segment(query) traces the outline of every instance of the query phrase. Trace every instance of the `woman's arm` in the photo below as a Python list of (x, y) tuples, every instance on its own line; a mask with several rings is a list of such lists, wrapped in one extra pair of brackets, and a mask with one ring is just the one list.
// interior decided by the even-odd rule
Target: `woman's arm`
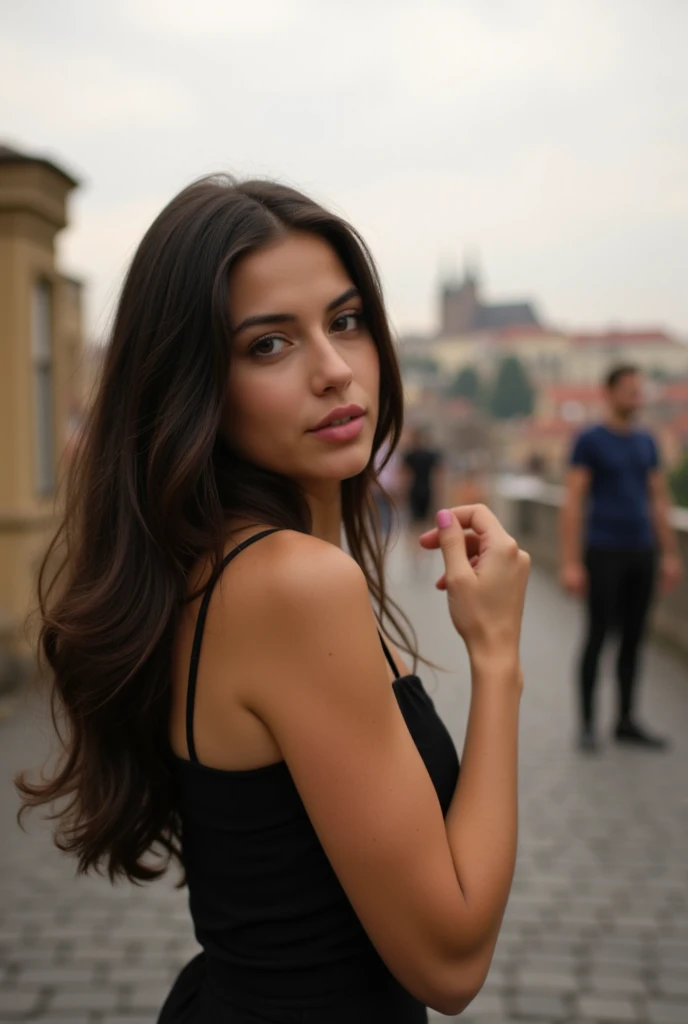
[[(270, 570), (256, 573), (242, 595), (241, 615), (247, 630), (258, 628), (252, 679), (247, 681), (247, 706), (266, 723), (281, 750), (328, 857), (371, 940), (400, 982), (421, 1000), (445, 1013), (459, 1013), (479, 991), (487, 972), (513, 873), (516, 807), (516, 736), (520, 683), (518, 658), (479, 654), (474, 662), (474, 692), (466, 739), (465, 763), (445, 825), (435, 790), (398, 707), (388, 676), (365, 579), (357, 565), (342, 551), (317, 539), (284, 532), (271, 539)], [(236, 622), (237, 608), (225, 611)]]

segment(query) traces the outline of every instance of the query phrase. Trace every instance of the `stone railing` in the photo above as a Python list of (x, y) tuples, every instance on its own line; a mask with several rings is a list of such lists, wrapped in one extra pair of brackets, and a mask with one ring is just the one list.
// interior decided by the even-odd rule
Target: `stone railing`
[[(493, 506), (507, 528), (518, 540), (520, 545), (531, 554), (534, 562), (553, 572), (557, 571), (559, 554), (559, 516), (564, 488), (529, 477), (504, 476), (495, 479), (492, 486)], [(672, 523), (677, 534), (680, 552), (685, 570), (682, 582), (672, 594), (659, 597), (652, 610), (651, 628), (655, 636), (668, 642), (688, 657), (688, 509), (674, 508), (671, 514)]]

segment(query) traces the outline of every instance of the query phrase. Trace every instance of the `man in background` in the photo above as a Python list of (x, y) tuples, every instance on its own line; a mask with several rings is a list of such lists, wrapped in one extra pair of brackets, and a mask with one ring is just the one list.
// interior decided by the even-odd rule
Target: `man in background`
[[(621, 636), (616, 668), (618, 684), (618, 716), (614, 735), (617, 742), (661, 750), (668, 741), (653, 735), (640, 725), (635, 716), (636, 681), (639, 652), (657, 574), (664, 593), (676, 587), (682, 572), (675, 535), (669, 523), (670, 498), (653, 436), (634, 424), (643, 404), (643, 379), (637, 366), (621, 364), (610, 371), (605, 381), (606, 415), (603, 423), (584, 430), (575, 440), (567, 477), (561, 519), (561, 583), (568, 592), (587, 599), (587, 633), (579, 665), (579, 686), (581, 722), (580, 749), (596, 751), (594, 701), (600, 653), (612, 627), (618, 627)], [(583, 505), (588, 507), (584, 522)]]

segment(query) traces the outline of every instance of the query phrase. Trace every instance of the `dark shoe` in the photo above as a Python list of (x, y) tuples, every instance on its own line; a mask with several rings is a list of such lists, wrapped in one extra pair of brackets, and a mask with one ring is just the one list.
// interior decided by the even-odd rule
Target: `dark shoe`
[(669, 746), (668, 739), (653, 735), (630, 720), (619, 722), (616, 728), (614, 736), (616, 742), (656, 750), (664, 750)]
[(592, 726), (584, 726), (581, 731), (578, 744), (580, 751), (587, 753), (594, 753), (598, 752), (598, 743)]

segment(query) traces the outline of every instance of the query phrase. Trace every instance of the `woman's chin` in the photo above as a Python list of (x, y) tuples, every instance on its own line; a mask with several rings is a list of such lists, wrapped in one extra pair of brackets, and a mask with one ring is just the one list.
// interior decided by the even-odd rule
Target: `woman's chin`
[(357, 476), (365, 470), (370, 460), (370, 451), (359, 446), (358, 450), (354, 450), (334, 452), (330, 455), (314, 461), (308, 468), (304, 467), (303, 477), (313, 480), (332, 481), (343, 481)]

